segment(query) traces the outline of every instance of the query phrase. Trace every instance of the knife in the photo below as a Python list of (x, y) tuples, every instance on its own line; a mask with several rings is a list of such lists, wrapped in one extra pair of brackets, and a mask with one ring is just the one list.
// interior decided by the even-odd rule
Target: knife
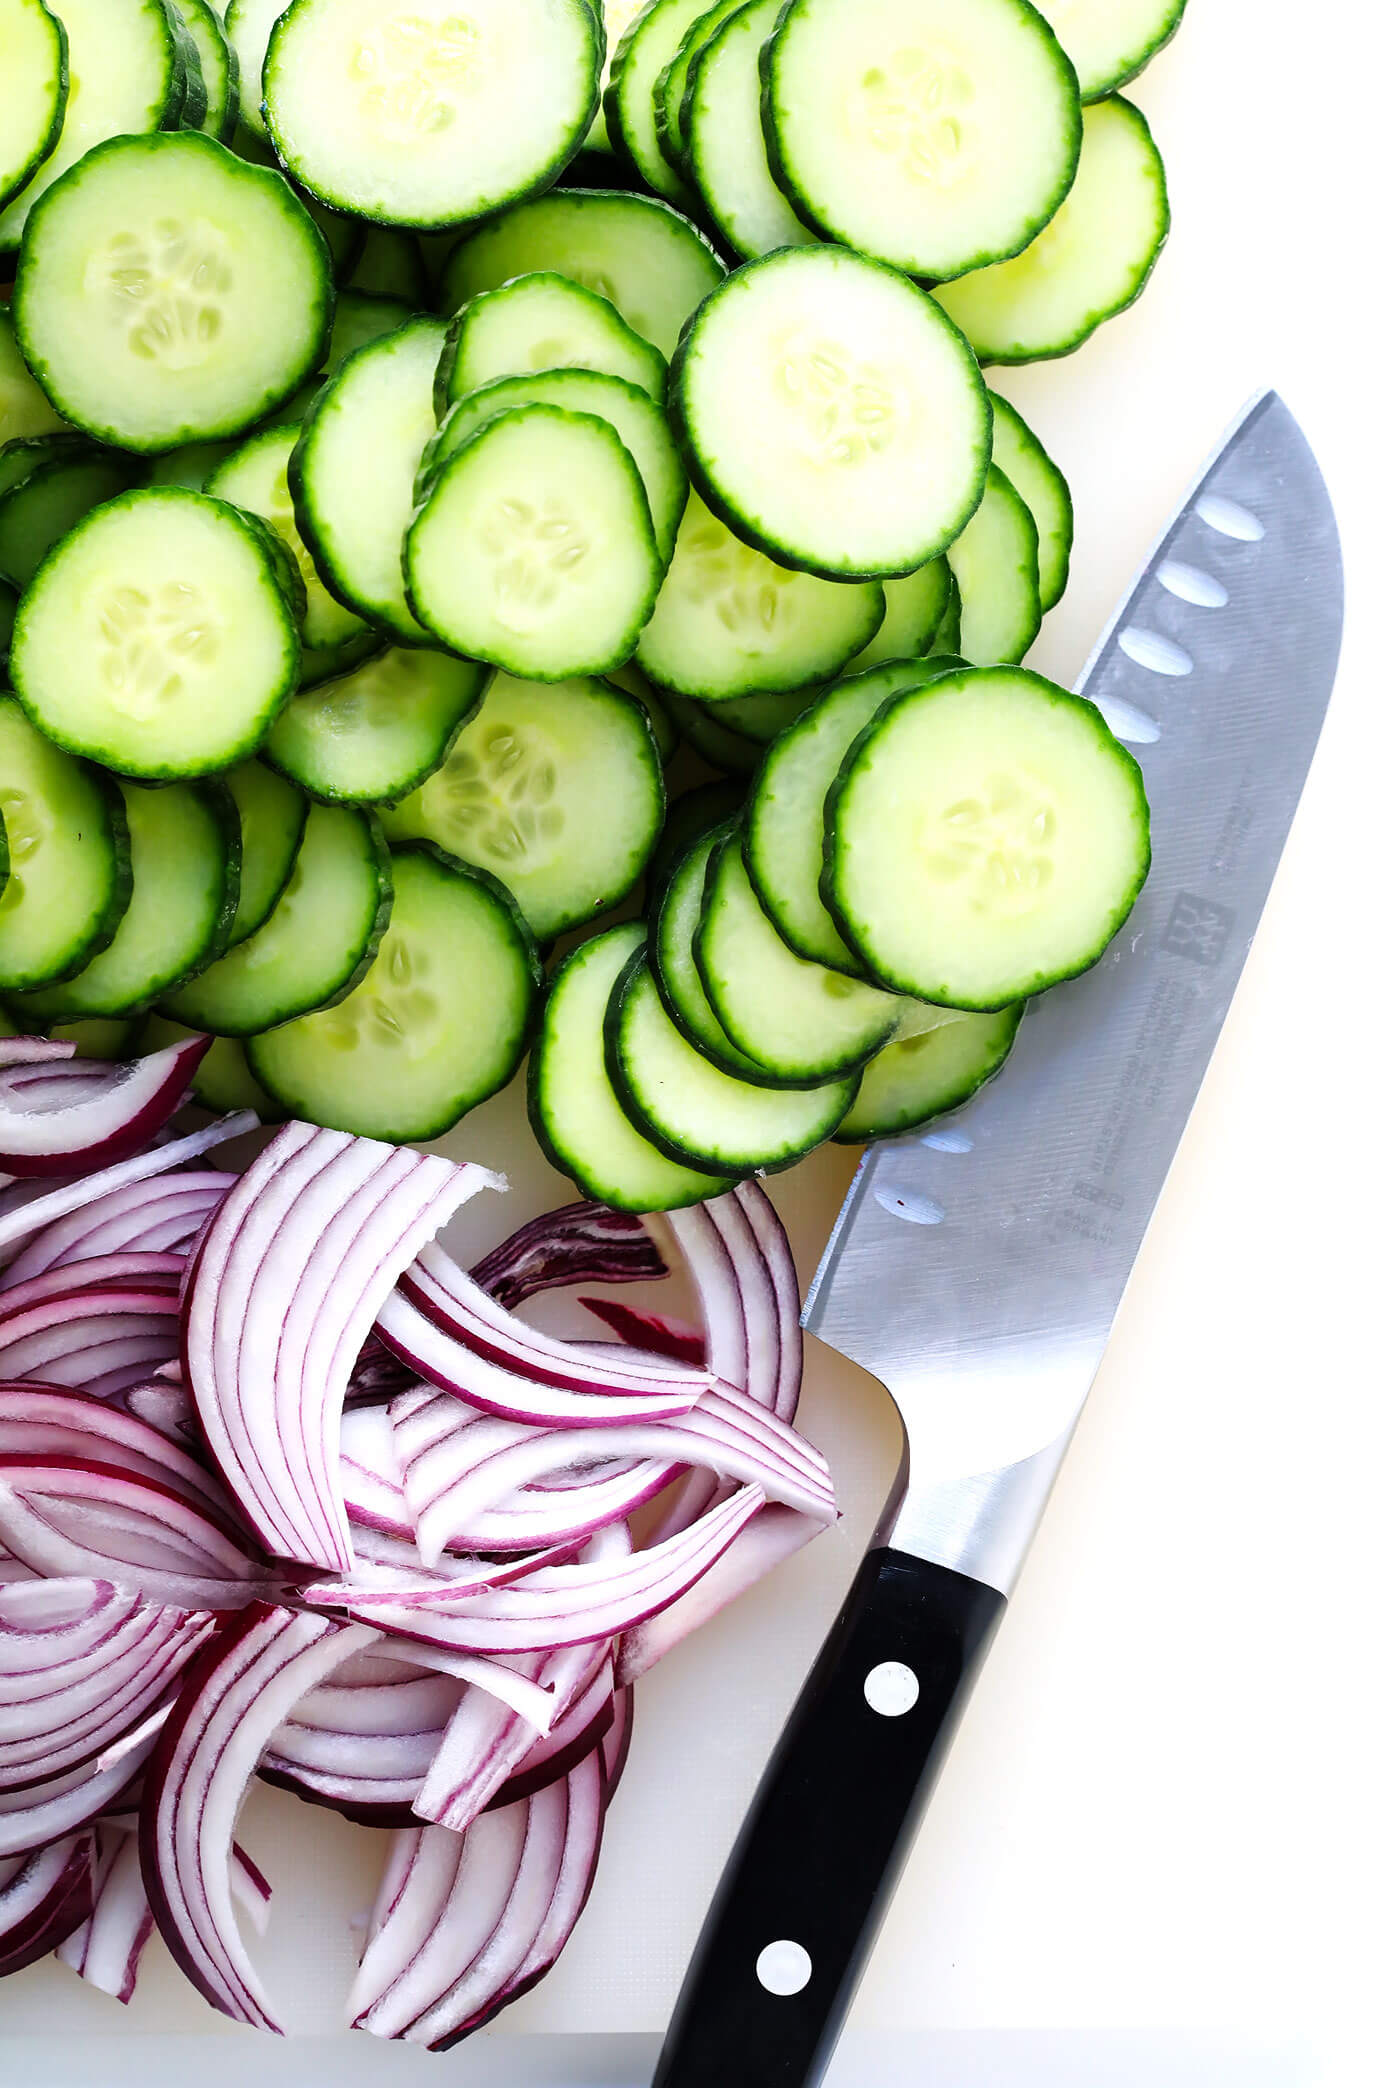
[(803, 1314), (806, 1327), (879, 1378), (897, 1403), (906, 1436), (900, 1475), (869, 1552), (785, 1728), (729, 1860), (677, 2005), (653, 2088), (801, 2088), (821, 2080), (952, 1734), (1050, 1494), (1241, 973), (1305, 782), (1333, 685), (1342, 628), (1342, 566), (1332, 505), (1308, 443), (1281, 398), (1268, 391), (1246, 411), (1189, 493), (1095, 651), (1078, 686), (1141, 761), (1152, 808), (1154, 867), (1134, 914), (1095, 968), (1032, 1006), (1005, 1071), (952, 1117), (866, 1152), (825, 1251)]

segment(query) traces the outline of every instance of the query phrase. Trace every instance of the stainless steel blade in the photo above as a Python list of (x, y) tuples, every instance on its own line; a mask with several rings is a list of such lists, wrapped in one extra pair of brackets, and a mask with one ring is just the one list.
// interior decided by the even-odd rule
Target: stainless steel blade
[(1269, 392), (1250, 408), (1186, 498), (1078, 684), (1142, 762), (1153, 813), (1154, 870), (1130, 922), (1096, 968), (1033, 1006), (1005, 1071), (963, 1109), (921, 1135), (872, 1147), (859, 1169), (810, 1291), (804, 1325), (882, 1379), (902, 1410), (908, 1446), (898, 1496), (889, 1506), (881, 1539), (1010, 1591), (1082, 1406), (1247, 956), (1306, 779), (1333, 684), (1342, 627), (1342, 570), (1335, 519), (1317, 463), (1285, 403)]

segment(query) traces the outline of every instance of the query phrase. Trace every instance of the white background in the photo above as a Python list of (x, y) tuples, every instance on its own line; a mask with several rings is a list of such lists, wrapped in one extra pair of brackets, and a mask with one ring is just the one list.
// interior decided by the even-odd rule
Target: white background
[[(1392, 945), (1388, 383), (1389, 41), (1380, 4), (1194, 0), (1182, 35), (1136, 87), (1169, 164), (1176, 231), (1145, 300), (1070, 360), (1002, 376), (1073, 480), (1079, 522), (1074, 584), (1034, 657), (1067, 682), (1196, 465), (1250, 392), (1274, 382), (1301, 418), (1327, 473), (1344, 532), (1349, 603), (1344, 663), (1327, 731), (1257, 946), (1116, 1330), (1088, 1415), (901, 1888), (833, 2080), (963, 2088), (1169, 2088), (1361, 2088), (1387, 2078), (1384, 1994), (1389, 1961), (1389, 1458), (1388, 982)], [(159, 1963), (129, 2016), (54, 1971), (0, 1987), (0, 2075), (13, 2088), (145, 2081), (284, 2082), (638, 2083), (653, 2047), (555, 2033), (656, 2032), (761, 1758), (852, 1567), (893, 1453), (883, 1394), (822, 1354), (809, 1377), (808, 1425), (833, 1455), (850, 1508), (846, 1525), (643, 1687), (636, 1745), (594, 1902), (560, 1971), (495, 2034), (442, 2061), (347, 2040), (285, 2049), (215, 2026)], [(372, 1838), (308, 1834), (305, 1815), (258, 1799), (249, 1839), (277, 1877), (276, 1989), (290, 2012), (326, 2031), (349, 1946), (340, 1924), (312, 1916), (307, 1873), (362, 1904)], [(809, 1270), (845, 1178), (841, 1159), (824, 1157), (777, 1186)], [(466, 1141), (487, 1158), (522, 1152), (514, 1104), (505, 1101)], [(517, 1198), (540, 1206), (552, 1189), (524, 1160)]]

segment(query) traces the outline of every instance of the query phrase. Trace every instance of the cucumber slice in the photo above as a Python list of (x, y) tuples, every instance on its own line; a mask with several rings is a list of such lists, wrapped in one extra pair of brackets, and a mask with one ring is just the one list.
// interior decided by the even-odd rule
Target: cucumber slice
[(662, 822), (665, 800), (660, 761), (645, 714), (637, 702), (603, 680), (546, 684), (493, 675), (480, 710), (459, 733), (442, 765), (418, 792), (384, 814), (384, 827), (392, 843), (414, 838), (428, 839), (454, 857), (486, 870), (505, 884), (540, 942), (594, 918), (625, 895), (641, 874)]
[(84, 436), (62, 430), (11, 439), (0, 445), (0, 499), (50, 462), (70, 457), (89, 457), (98, 451)]
[(134, 451), (154, 452), (237, 432), (275, 407), (318, 366), (326, 343), (332, 303), (329, 257), (321, 237), (280, 176), (247, 165), (209, 137), (184, 132), (113, 140), (97, 148), (36, 210), (20, 258), (14, 297), (15, 330), (26, 361), (66, 418), (100, 439)]
[(290, 554), (305, 588), (306, 606), (302, 622), (303, 643), (314, 649), (331, 650), (363, 635), (366, 627), (362, 619), (327, 592), (298, 529), (287, 476), (289, 461), (300, 437), (298, 425), (274, 428), (250, 438), (214, 469), (206, 481), (205, 492), (267, 521)]
[(696, 958), (695, 943), (701, 921), (710, 867), (733, 829), (727, 821), (698, 835), (673, 869), (650, 927), (649, 962), (665, 1007), (684, 1036), (711, 1062), (736, 1077), (759, 1086), (780, 1084), (741, 1050), (726, 1031), (711, 1002)]
[(151, 460), (145, 482), (152, 486), (175, 486), (202, 492), (209, 477), (225, 459), (233, 454), (238, 445), (233, 442), (209, 442), (183, 445)]
[(606, 1064), (604, 1037), (606, 1013), (615, 984), (631, 960), (641, 956), (645, 933), (641, 923), (625, 923), (597, 936), (577, 949), (561, 966), (551, 982), (529, 1066), (528, 1109), (535, 1136), (552, 1164), (575, 1182), (582, 1193), (617, 1209), (643, 1213), (681, 1208), (724, 1193), (733, 1183), (673, 1162), (635, 1128), (617, 1099)]
[(0, 496), (0, 576), (22, 591), (27, 586), (45, 557), (94, 507), (131, 488), (141, 474), (133, 460), (85, 443), (66, 445)]
[(789, 0), (764, 59), (764, 123), (776, 176), (801, 216), (824, 236), (938, 282), (1018, 253), (1047, 224), (1068, 192), (1078, 164), (1081, 111), (1076, 77), (1053, 32), (1027, 0)]
[(995, 392), (990, 394), (993, 412), (993, 459), (1031, 511), (1037, 531), (1040, 605), (1043, 613), (1055, 606), (1065, 592), (1069, 571), (1074, 528), (1071, 494), (1065, 477), (1016, 408)]
[(5, 92), (0, 104), (0, 209), (20, 191), (57, 142), (63, 123), (69, 91), (66, 33), (62, 24), (40, 0), (0, 0), (0, 45), (5, 55)]
[(681, 205), (689, 196), (687, 183), (662, 150), (659, 134), (658, 89), (666, 68), (673, 61), (688, 29), (706, 10), (711, 0), (652, 0), (634, 20), (614, 56), (603, 104), (608, 128), (649, 188)]
[(981, 505), (947, 555), (960, 595), (959, 650), (972, 664), (1019, 663), (1037, 636), (1042, 619), (1037, 529), (1029, 508), (1003, 471), (993, 464)]
[[(723, 778), (694, 786), (672, 800), (648, 869), (648, 893), (661, 898), (681, 861), (699, 841), (741, 814), (747, 792), (742, 784), (732, 779)], [(704, 866), (696, 893), (696, 913), (693, 919), (692, 935), (704, 889)]]
[[(243, 1044), (237, 1038), (213, 1038), (191, 1078), (194, 1100), (206, 1109), (221, 1114), (248, 1109), (253, 1110), (265, 1126), (283, 1121), (284, 1113), (251, 1074)], [(141, 1035), (141, 1052), (149, 1053), (200, 1034), (162, 1015), (148, 1016)]]
[[(32, 209), (62, 175), (103, 142), (124, 134), (153, 133), (180, 122), (185, 101), (186, 69), (173, 19), (163, 0), (62, 0), (61, 16), (68, 43), (68, 96), (61, 129), (55, 146), (0, 214), (0, 251), (18, 246)], [(10, 87), (9, 43), (5, 40), (7, 95)], [(91, 344), (90, 329), (78, 338)]]
[(472, 298), (457, 315), (449, 330), (436, 379), (436, 410), (442, 420), (450, 404), (498, 378), (571, 368), (600, 371), (636, 385), (661, 405), (666, 399), (667, 365), (661, 353), (624, 321), (608, 299), (551, 269), (529, 274)]
[(732, 699), (709, 707), (714, 720), (762, 747), (770, 745), (816, 701), (822, 692), (821, 685), (785, 693), (758, 693)]
[(135, 1016), (222, 953), (236, 913), (240, 878), (240, 831), (235, 804), (219, 782), (152, 789), (120, 785), (129, 839), (132, 884), (129, 904), (110, 943), (81, 972), (59, 985), (40, 990), (26, 1002), (41, 1023), (101, 1016)]
[(234, 948), (263, 925), (287, 887), (303, 837), (309, 808), (305, 797), (294, 785), (256, 760), (231, 769), (223, 779), (233, 799), (239, 822), (240, 882), (237, 907), (228, 935), (228, 948)]
[(946, 557), (936, 558), (912, 574), (884, 582), (886, 605), (884, 621), (868, 646), (847, 663), (846, 675), (855, 675), (887, 661), (919, 659), (934, 649), (936, 636), (951, 608), (954, 586), (952, 570)]
[(416, 315), (417, 305), (398, 298), (345, 288), (338, 293), (333, 324), (325, 359), (326, 373), (333, 375), (348, 357), (358, 349), (397, 331)]
[(77, 1057), (108, 1062), (120, 1061), (131, 1055), (131, 1047), (136, 1029), (134, 1022), (121, 1019), (92, 1018), (88, 1020), (52, 1024), (47, 1033), (52, 1039), (73, 1042)]
[(663, 572), (639, 470), (610, 423), (589, 414), (539, 404), (506, 411), (487, 421), (442, 465), (407, 533), (403, 558), (408, 596), (418, 619), (443, 645), (525, 677), (552, 681), (599, 673), (630, 658), (657, 598)]
[(344, 998), (367, 972), (390, 916), (392, 893), (390, 862), (377, 820), (360, 808), (311, 806), (290, 879), (264, 925), (164, 1002), (164, 1010), (175, 1019), (212, 1034), (245, 1037)]
[(16, 592), (8, 583), (0, 582), (0, 665), (4, 664), (8, 658), (10, 640), (18, 598)]
[(360, 636), (332, 649), (302, 648), (299, 693), (303, 694), (327, 681), (341, 678), (366, 662), (381, 655), (387, 648), (387, 634), (368, 626)]
[(509, 209), (464, 237), (445, 267), (442, 308), (453, 312), (479, 292), (496, 289), (513, 278), (539, 271), (557, 272), (609, 299), (630, 327), (668, 357), (688, 316), (724, 277), (724, 266), (694, 225), (660, 199), (607, 190), (557, 190)]
[(605, 115), (603, 98), (610, 82), (613, 64), (619, 46), (636, 17), (648, 5), (648, 0), (594, 0), (595, 11), (603, 26), (605, 46), (601, 78), (601, 103), (585, 140), (585, 150), (609, 153), (621, 150), (621, 142), (617, 137), (611, 138)]
[(230, 142), (236, 129), (240, 98), (237, 60), (227, 40), (222, 21), (207, 0), (178, 0), (177, 12), (197, 54), (206, 100), (206, 109), (198, 129), (222, 142)]
[(990, 454), (991, 420), (985, 388), (971, 350), (924, 291), (883, 266), (846, 251), (807, 247), (782, 250), (741, 268), (705, 302), (685, 333), (673, 364), (671, 393), (677, 429), (694, 483), (736, 534), (783, 562), (836, 580), (911, 573), (939, 553), (959, 534), (980, 501)]
[(1149, 815), (1141, 772), (1092, 705), (1017, 667), (950, 673), (927, 687), (905, 691), (883, 709), (852, 746), (828, 803), (823, 894), (847, 940), (879, 981), (919, 999), (982, 1012), (1005, 1007), (1094, 965), (1127, 917), (1150, 869)]
[(635, 699), (645, 711), (661, 763), (665, 769), (680, 745), (680, 736), (670, 710), (638, 668), (630, 661), (610, 670), (604, 678)]
[(875, 634), (883, 620), (886, 599), (878, 581), (842, 585), (778, 564), (734, 535), (693, 490), (679, 530), (673, 559), (648, 623), (638, 640), (638, 664), (660, 687), (709, 702), (752, 693), (793, 691), (837, 673)]
[(130, 850), (120, 795), (110, 780), (63, 752), (34, 729), (12, 697), (0, 695), (0, 991), (15, 991), (65, 978), (81, 970), (112, 939), (130, 898)]
[(302, 1120), (395, 1143), (444, 1135), (470, 1109), (508, 1084), (524, 1054), (542, 978), (534, 945), (507, 892), (487, 875), (421, 843), (393, 855), (393, 915), (371, 968), (352, 992), (332, 1009), (308, 1015), (252, 1040), (246, 1049), (251, 1072), (286, 1109)]
[(687, 496), (687, 479), (663, 410), (641, 388), (608, 374), (589, 370), (565, 369), (496, 380), (454, 404), (423, 456), (417, 483), (418, 494), (426, 500), (435, 473), (495, 414), (528, 405), (548, 405), (608, 421), (639, 470), (659, 556), (664, 566), (670, 562)]
[(267, 137), (263, 106), (264, 90), (264, 67), (271, 34), (279, 17), (289, 4), (289, 0), (229, 0), (224, 16), (227, 39), (237, 62), (241, 86), (240, 121), (254, 141), (265, 144)]
[(125, 775), (155, 779), (186, 778), (227, 767), (255, 749), (297, 680), (299, 636), (263, 526), (225, 503), (175, 487), (129, 492), (92, 513), (52, 552), (21, 603), (13, 641), (12, 672), (16, 692), (35, 723), (57, 743), (93, 757)]
[(956, 579), (952, 576), (948, 606), (925, 656), (957, 655), (960, 649), (962, 605), (960, 591)]
[(694, 63), (721, 26), (744, 4), (744, 0), (716, 0), (692, 21), (672, 58), (664, 68), (654, 88), (655, 127), (659, 149), (678, 178), (688, 184), (691, 178), (688, 157), (689, 130), (686, 118)]
[(427, 310), (431, 302), (430, 287), (419, 243), (413, 235), (375, 224), (366, 227), (363, 244), (348, 280), (348, 288), (366, 294), (405, 302), (412, 313)]
[(18, 349), (9, 305), (0, 301), (0, 446), (65, 429), (65, 424), (34, 379)]
[(1025, 1009), (1021, 1004), (996, 1013), (972, 1014), (943, 1009), (927, 1011), (936, 1019), (910, 1036), (890, 1042), (864, 1070), (858, 1095), (833, 1137), (838, 1144), (856, 1144), (913, 1131), (966, 1101), (1002, 1067), (1012, 1048)]
[(367, 803), (398, 800), (417, 787), (439, 767), (462, 723), (479, 707), (487, 671), (476, 662), (418, 648), (392, 648), (347, 675), (293, 697), (272, 728), (265, 747), (265, 758), (317, 800)]
[(761, 117), (760, 53), (779, 20), (785, 0), (750, 0), (702, 46), (691, 69), (684, 113), (687, 166), (713, 223), (741, 258), (756, 258), (782, 247), (811, 244), (817, 236), (799, 219), (770, 171)]
[(1187, 0), (1034, 0), (1041, 14), (1052, 24), (1078, 76), (1083, 101), (1095, 102), (1136, 77), (1178, 30)]
[(840, 1122), (856, 1092), (856, 1076), (805, 1089), (776, 1089), (739, 1080), (710, 1062), (680, 1033), (663, 1004), (645, 954), (640, 950), (630, 959), (615, 986), (605, 1018), (606, 1062), (617, 1096), (638, 1131), (679, 1163), (737, 1174), (785, 1168), (826, 1139)]
[(433, 229), (477, 218), (551, 185), (582, 143), (598, 106), (602, 32), (589, 0), (471, 0), (465, 16), (456, 0), (295, 0), (271, 33), (264, 69), (265, 119), (276, 152), (297, 181), (333, 207), (392, 225)]
[(1114, 96), (1085, 110), (1083, 152), (1074, 186), (1052, 223), (1019, 257), (937, 290), (937, 301), (963, 330), (981, 360), (1009, 365), (1071, 354), (1107, 319), (1130, 307), (1143, 291), (1169, 233), (1170, 215), (1164, 167), (1144, 116), (1129, 102)]
[(413, 512), (415, 475), (422, 450), (434, 432), (433, 380), (441, 349), (444, 327), (432, 319), (420, 318), (351, 355), (311, 405), (288, 470), (298, 528), (328, 586), (343, 603), (409, 643), (428, 643), (427, 635), (407, 605), (402, 568), (402, 540)]
[(730, 778), (751, 776), (758, 767), (762, 752), (761, 744), (721, 724), (718, 713), (726, 707), (723, 703), (709, 707), (674, 693), (666, 693), (665, 698), (684, 740), (706, 761)]
[(826, 692), (768, 752), (750, 795), (744, 848), (750, 876), (760, 902), (786, 945), (804, 959), (856, 977), (862, 970), (821, 899), (825, 803), (846, 754), (861, 731), (894, 694), (932, 679), (932, 663), (900, 661), (886, 664), (838, 684)]
[(731, 834), (721, 845), (710, 862), (701, 919), (694, 943), (696, 961), (712, 1007), (721, 1026), (739, 1049), (782, 1084), (811, 1085), (853, 1073), (892, 1037), (902, 1010), (898, 997), (801, 958), (786, 945), (760, 905), (745, 868), (739, 834)]

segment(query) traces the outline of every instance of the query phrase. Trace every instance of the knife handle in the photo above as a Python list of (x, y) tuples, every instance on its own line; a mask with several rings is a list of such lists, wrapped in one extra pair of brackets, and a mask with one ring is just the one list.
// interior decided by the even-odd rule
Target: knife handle
[(890, 1548), (868, 1554), (778, 1743), (724, 1873), (688, 1972), (653, 2082), (657, 2088), (808, 2088), (821, 2080), (969, 1691), (1006, 1601), (997, 1591), (955, 1572)]

